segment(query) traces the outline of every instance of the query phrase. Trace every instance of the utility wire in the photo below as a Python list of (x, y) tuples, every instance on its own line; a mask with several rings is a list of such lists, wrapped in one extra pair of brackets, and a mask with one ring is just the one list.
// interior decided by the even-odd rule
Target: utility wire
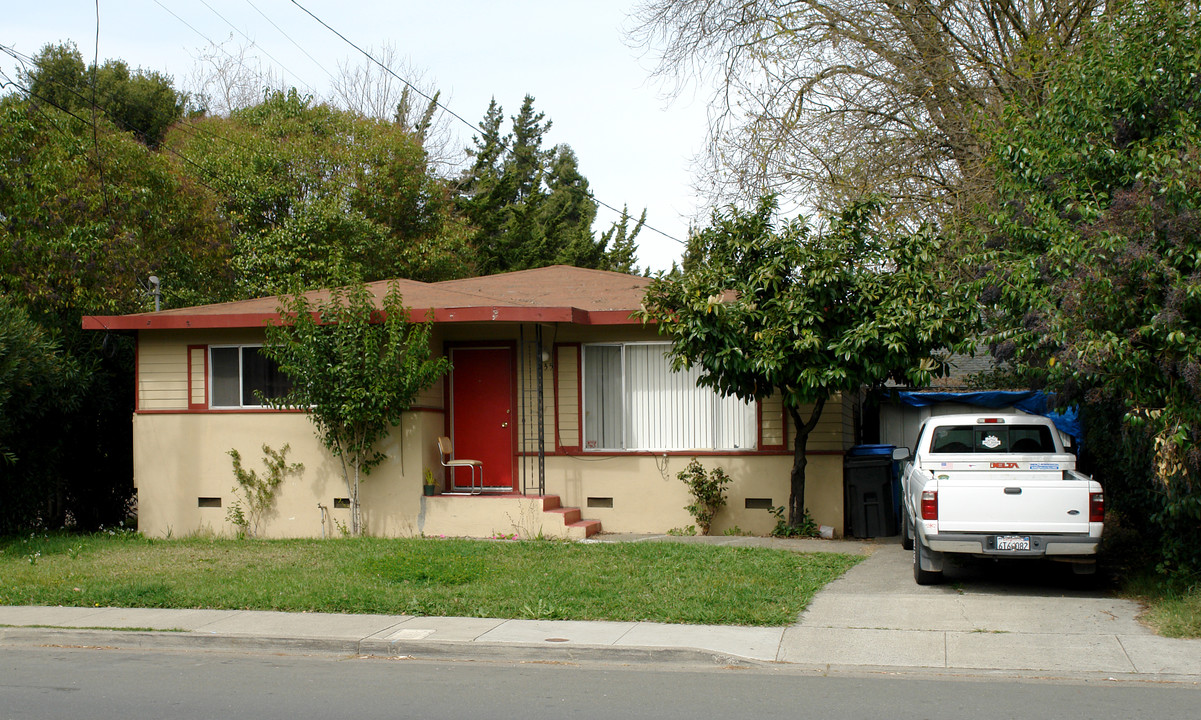
[[(156, 4), (214, 47), (222, 52), (232, 60), (239, 61), (235, 56), (166, 6), (159, 0), (154, 0)], [(275, 62), (285, 71), (311, 92), (316, 95), (316, 90), (288, 67), (281, 63), (260, 47), (261, 51)], [(205, 2), (204, 4), (237, 32), (247, 39), (255, 47), (259, 47), (248, 36), (222, 16)]]
[[(94, 140), (98, 148), (98, 123), (95, 118), (89, 120), (80, 116), (68, 109), (14, 81), (6, 75), (0, 73), (6, 80), (0, 87), (11, 86), (27, 97), (44, 103), (81, 122), (85, 127), (90, 126), (93, 132)], [(211, 179), (219, 181), (232, 191), (236, 192), (238, 188), (195, 161), (174, 149), (169, 147), (163, 148), (186, 163), (195, 167)], [(71, 137), (54, 120), (35, 104), (33, 108), (57, 131), (67, 137)], [(103, 175), (103, 166), (85, 153), (84, 157)], [(21, 61), (18, 53), (4, 46), (0, 46), (0, 50)], [(82, 100), (88, 100), (83, 95), (62, 83), (56, 83), (61, 87), (67, 89)], [(219, 190), (197, 178), (196, 182), (215, 193), (220, 194)], [(120, 127), (121, 123), (108, 118), (114, 125)], [(132, 128), (124, 127), (123, 131), (132, 132)], [(93, 111), (99, 108), (93, 104)]]
[[(204, 126), (185, 117), (177, 120), (174, 126), (194, 137), (204, 137), (221, 141), (250, 152), (257, 153), (257, 149)], [(160, 148), (201, 171), (210, 179), (218, 182), (232, 192), (237, 193), (240, 189), (235, 183), (219, 175), (202, 163), (192, 159), (177, 149), (166, 145), (159, 145)], [(33, 93), (30, 89), (11, 81), (3, 84), (10, 85), (28, 96), (42, 101), (95, 129), (97, 123), (80, 117), (69, 110)], [(27, 64), (42, 69), (42, 65), (37, 59), (24, 54), (8, 46), (0, 45), (0, 51), (12, 57), (23, 66)], [(59, 80), (48, 79), (47, 82), (69, 92), (86, 105), (95, 101), (95, 95), (91, 100), (69, 85)], [(362, 190), (359, 186), (333, 178), (326, 178), (322, 183), (344, 191)], [(105, 116), (115, 126), (124, 131), (136, 133), (134, 129), (119, 119)], [(200, 180), (196, 181), (216, 194), (222, 194), (219, 190)], [(101, 100), (111, 101), (114, 97), (101, 94)], [(38, 107), (38, 112), (49, 119)]]
[[(298, 8), (347, 44), (362, 54), (381, 68), (444, 112), (450, 115), (475, 132), (478, 128), (467, 120), (425, 93), (373, 56), (298, 2), (298, 0), (291, 0), (292, 4)], [(625, 217), (630, 217), (629, 212), (619, 210), (598, 198), (589, 190), (588, 197), (598, 204)], [(682, 245), (687, 244), (671, 235), (643, 222), (643, 227)]]
[(96, 121), (97, 108), (95, 103), (96, 83), (96, 76), (98, 65), (98, 50), (100, 31), (99, 0), (95, 0), (95, 10), (96, 24), (94, 50), (94, 60), (91, 73), (91, 103), (93, 144), (95, 155), (96, 165), (98, 169), (100, 186), (106, 216), (110, 215), (109, 201), (104, 169), (100, 154)]
[(279, 32), (312, 61), (316, 65), (325, 72), (328, 77), (332, 80), (336, 80), (335, 76), (323, 65), (315, 58), (301, 45), (295, 40), (250, 0), (245, 1)]
[(200, 0), (201, 3), (216, 15), (251, 44), (251, 46), (258, 47), (265, 55), (282, 68), (290, 75), (306, 86), (314, 94), (316, 94), (316, 89), (307, 83), (302, 78), (273, 56), (264, 48), (256, 44), (256, 42), (213, 7), (205, 0)]

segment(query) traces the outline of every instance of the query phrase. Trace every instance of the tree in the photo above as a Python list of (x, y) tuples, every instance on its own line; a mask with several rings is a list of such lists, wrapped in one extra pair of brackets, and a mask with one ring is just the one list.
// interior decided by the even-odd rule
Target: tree
[(700, 384), (748, 402), (779, 394), (796, 430), (788, 516), (789, 526), (799, 526), (804, 516), (806, 445), (827, 401), (838, 392), (852, 392), (893, 378), (920, 386), (946, 370), (944, 351), (968, 336), (973, 326), (973, 301), (938, 257), (941, 241), (930, 229), (914, 234), (873, 233), (868, 228), (875, 206), (858, 203), (847, 210), (824, 232), (813, 232), (801, 220), (776, 224), (776, 199), (767, 196), (752, 213), (735, 210), (713, 213), (711, 226), (690, 237), (682, 276), (656, 278), (648, 288), (641, 317), (673, 340), (670, 352), (675, 368), (700, 366)]
[(637, 247), (635, 240), (645, 223), (646, 215), (645, 208), (631, 230), (629, 224), (628, 207), (623, 206), (621, 218), (612, 225), (601, 237), (601, 243), (605, 248), (606, 259), (603, 269), (628, 274), (639, 274), (639, 270), (636, 265), (637, 253)]
[[(533, 98), (527, 95), (518, 114), (512, 117), (512, 133), (502, 135), (503, 109), (493, 99), (479, 126), (480, 134), (473, 138), (474, 147), (467, 150), (474, 163), (459, 182), (459, 206), (476, 230), (473, 239), (479, 273), (489, 274), (561, 264), (590, 268), (605, 268), (609, 263), (606, 247), (608, 236), (597, 239), (591, 230), (598, 209), (586, 179), (579, 171), (578, 159), (569, 146), (561, 144), (548, 151), (542, 149), (542, 139), (552, 123), (534, 109)], [(632, 243), (633, 234), (625, 238)]]
[(284, 86), (282, 79), (253, 52), (255, 45), (251, 42), (231, 47), (233, 38), (232, 32), (225, 41), (196, 49), (194, 68), (185, 82), (199, 113), (226, 116), (236, 110), (245, 109), (263, 101), (269, 92), (278, 90)]
[(592, 228), (597, 212), (597, 204), (592, 198), (587, 179), (579, 172), (577, 157), (569, 146), (559, 145), (554, 150), (546, 176), (546, 196), (540, 207), (540, 220), (550, 247), (547, 254), (553, 254), (552, 263), (597, 269), (605, 265), (605, 243), (594, 240)]
[(298, 283), (308, 288), (345, 284), (359, 277), (369, 281), (401, 277), (431, 282), (467, 275), (470, 259), (466, 247), (466, 230), (455, 216), (447, 185), (430, 173), (424, 152), (415, 134), (389, 121), (373, 120), (314, 101), (294, 91), (271, 93), (262, 103), (235, 111), (227, 118), (207, 117), (170, 133), (164, 146), (179, 156), (179, 172), (218, 188), (221, 210), (234, 229), (232, 265), (241, 297), (278, 294)]
[(56, 402), (70, 403), (72, 370), (70, 360), (62, 357), (58, 341), (32, 320), (24, 309), (13, 304), (6, 295), (0, 295), (0, 463), (11, 466), (18, 462), (17, 447), (9, 438), (28, 423), (30, 417), (46, 410), (50, 404), (47, 399), (60, 394), (66, 397), (56, 398)]
[(1049, 63), (1058, 48), (1075, 45), (1086, 22), (1108, 5), (1104, 0), (1016, 2), (1012, 0), (750, 0), (646, 0), (636, 14), (639, 25), (633, 39), (660, 55), (659, 74), (715, 86), (704, 172), (717, 198), (752, 198), (767, 192), (801, 196), (801, 202), (829, 210), (869, 193), (891, 198), (889, 211), (919, 219), (955, 206), (970, 208), (984, 175), (985, 142), (979, 133), (980, 121), (994, 116), (1004, 100), (1037, 95)]
[(32, 382), (60, 389), (24, 400), (10, 442), (21, 461), (7, 471), (9, 528), (37, 526), (55, 528), (70, 524), (87, 530), (125, 520), (132, 492), (133, 339), (81, 330), (81, 315), (138, 312), (154, 308), (145, 282), (153, 274), (162, 280), (162, 298), (167, 307), (228, 300), (228, 229), (218, 216), (208, 187), (174, 175), (172, 164), (99, 114), (93, 127), (90, 113), (71, 113), (40, 99), (26, 100), (10, 94), (0, 101), (0, 292), (12, 306), (22, 308), (44, 337), (54, 338), (62, 364), (71, 369), (68, 388), (46, 376)]
[[(1014, 364), (1023, 380), (1058, 390), (1062, 403), (1087, 402), (1098, 424), (1113, 424), (1098, 414), (1120, 409), (1129, 431), (1147, 436), (1129, 446), (1149, 449), (1138, 477), (1151, 477), (1158, 510), (1141, 520), (1144, 530), (1161, 536), (1163, 568), (1182, 577), (1201, 571), (1201, 346), (1201, 122), (1201, 24), (1194, 6), (1154, 1), (1123, 3), (1087, 29), (1085, 41), (1062, 57), (1050, 71), (1040, 97), (1010, 104), (994, 132), (997, 202), (981, 233), (981, 248), (973, 263), (990, 272), (983, 299), (989, 306), (989, 338), (996, 354)], [(1138, 496), (1145, 492), (1122, 477), (1102, 478), (1108, 490), (1119, 486)], [(1100, 464), (1098, 473), (1140, 464), (1127, 458)], [(1116, 507), (1129, 507), (1122, 493), (1107, 492)]]
[(170, 125), (182, 117), (187, 97), (174, 89), (172, 79), (157, 72), (140, 69), (132, 72), (123, 60), (109, 60), (100, 66), (85, 66), (82, 57), (74, 44), (69, 42), (57, 45), (47, 44), (33, 60), (33, 66), (21, 74), (34, 101), (89, 117), (94, 104), (117, 128), (131, 133), (149, 147), (156, 147)]
[(333, 99), (342, 107), (364, 117), (393, 121), (418, 135), (432, 166), (440, 172), (451, 167), (462, 156), (452, 146), (452, 135), (447, 115), (437, 113), (440, 92), (425, 80), (425, 73), (398, 56), (394, 43), (384, 43), (380, 48), (368, 48), (368, 55), (358, 65), (339, 61), (337, 77), (333, 81)]
[(171, 162), (99, 118), (95, 136), (90, 122), (62, 111), (9, 97), (0, 106), (0, 275), (0, 289), (17, 297), (38, 316), (73, 317), (75, 331), (79, 315), (151, 310), (145, 284), (148, 276), (159, 275), (167, 308), (229, 300), (232, 278), (228, 275), (229, 229), (217, 214), (212, 192), (197, 181), (178, 176)]
[(377, 299), (365, 285), (359, 283), (331, 291), (327, 299), (311, 299), (298, 293), (283, 299), (280, 308), (281, 324), (268, 327), (264, 354), (276, 361), (293, 384), (287, 396), (270, 401), (274, 407), (309, 407), (309, 417), (324, 445), (340, 460), (351, 501), (352, 532), (357, 535), (362, 531), (359, 491), (360, 479), (386, 457), (375, 446), (397, 425), (420, 391), (435, 383), (450, 367), (446, 357), (431, 357), (430, 323), (412, 323), (398, 287), (392, 283), (382, 299)]

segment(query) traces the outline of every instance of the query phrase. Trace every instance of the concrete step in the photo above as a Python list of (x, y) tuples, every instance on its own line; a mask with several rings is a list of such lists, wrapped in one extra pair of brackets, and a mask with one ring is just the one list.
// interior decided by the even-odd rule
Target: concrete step
[(560, 521), (554, 527), (562, 527), (567, 537), (573, 539), (585, 539), (601, 531), (601, 522), (597, 520), (584, 520), (580, 508), (562, 506), (560, 497), (556, 495), (548, 495), (542, 497), (544, 513), (559, 517)]

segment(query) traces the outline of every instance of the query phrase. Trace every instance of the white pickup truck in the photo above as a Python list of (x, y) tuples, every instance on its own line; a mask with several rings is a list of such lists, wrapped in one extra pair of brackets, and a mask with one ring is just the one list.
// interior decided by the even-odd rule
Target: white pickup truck
[[(963, 414), (932, 417), (922, 425), (912, 459), (905, 464), (902, 476), (902, 545), (914, 552), (914, 580), (921, 585), (932, 584), (941, 581), (945, 554), (955, 553), (994, 558), (1044, 558), (1070, 562), (1078, 575), (1095, 572), (1097, 551), (1103, 528), (1103, 492), (1099, 483), (1075, 470), (1075, 456), (1064, 449), (1062, 437), (1048, 418), (1015, 414)], [(894, 457), (909, 457), (909, 450), (900, 447)]]

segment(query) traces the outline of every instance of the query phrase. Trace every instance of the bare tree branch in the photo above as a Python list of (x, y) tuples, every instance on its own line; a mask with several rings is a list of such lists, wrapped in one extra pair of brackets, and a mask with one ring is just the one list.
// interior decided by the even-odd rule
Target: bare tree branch
[(648, 0), (636, 11), (631, 41), (659, 57), (656, 75), (678, 93), (691, 84), (713, 88), (709, 138), (700, 170), (713, 202), (746, 201), (770, 190), (815, 209), (831, 210), (866, 192), (892, 197), (902, 217), (927, 217), (972, 197), (986, 151), (978, 131), (1007, 98), (1038, 97), (1047, 61), (1061, 48), (1076, 43), (1087, 20), (1105, 10), (1103, 0)]

